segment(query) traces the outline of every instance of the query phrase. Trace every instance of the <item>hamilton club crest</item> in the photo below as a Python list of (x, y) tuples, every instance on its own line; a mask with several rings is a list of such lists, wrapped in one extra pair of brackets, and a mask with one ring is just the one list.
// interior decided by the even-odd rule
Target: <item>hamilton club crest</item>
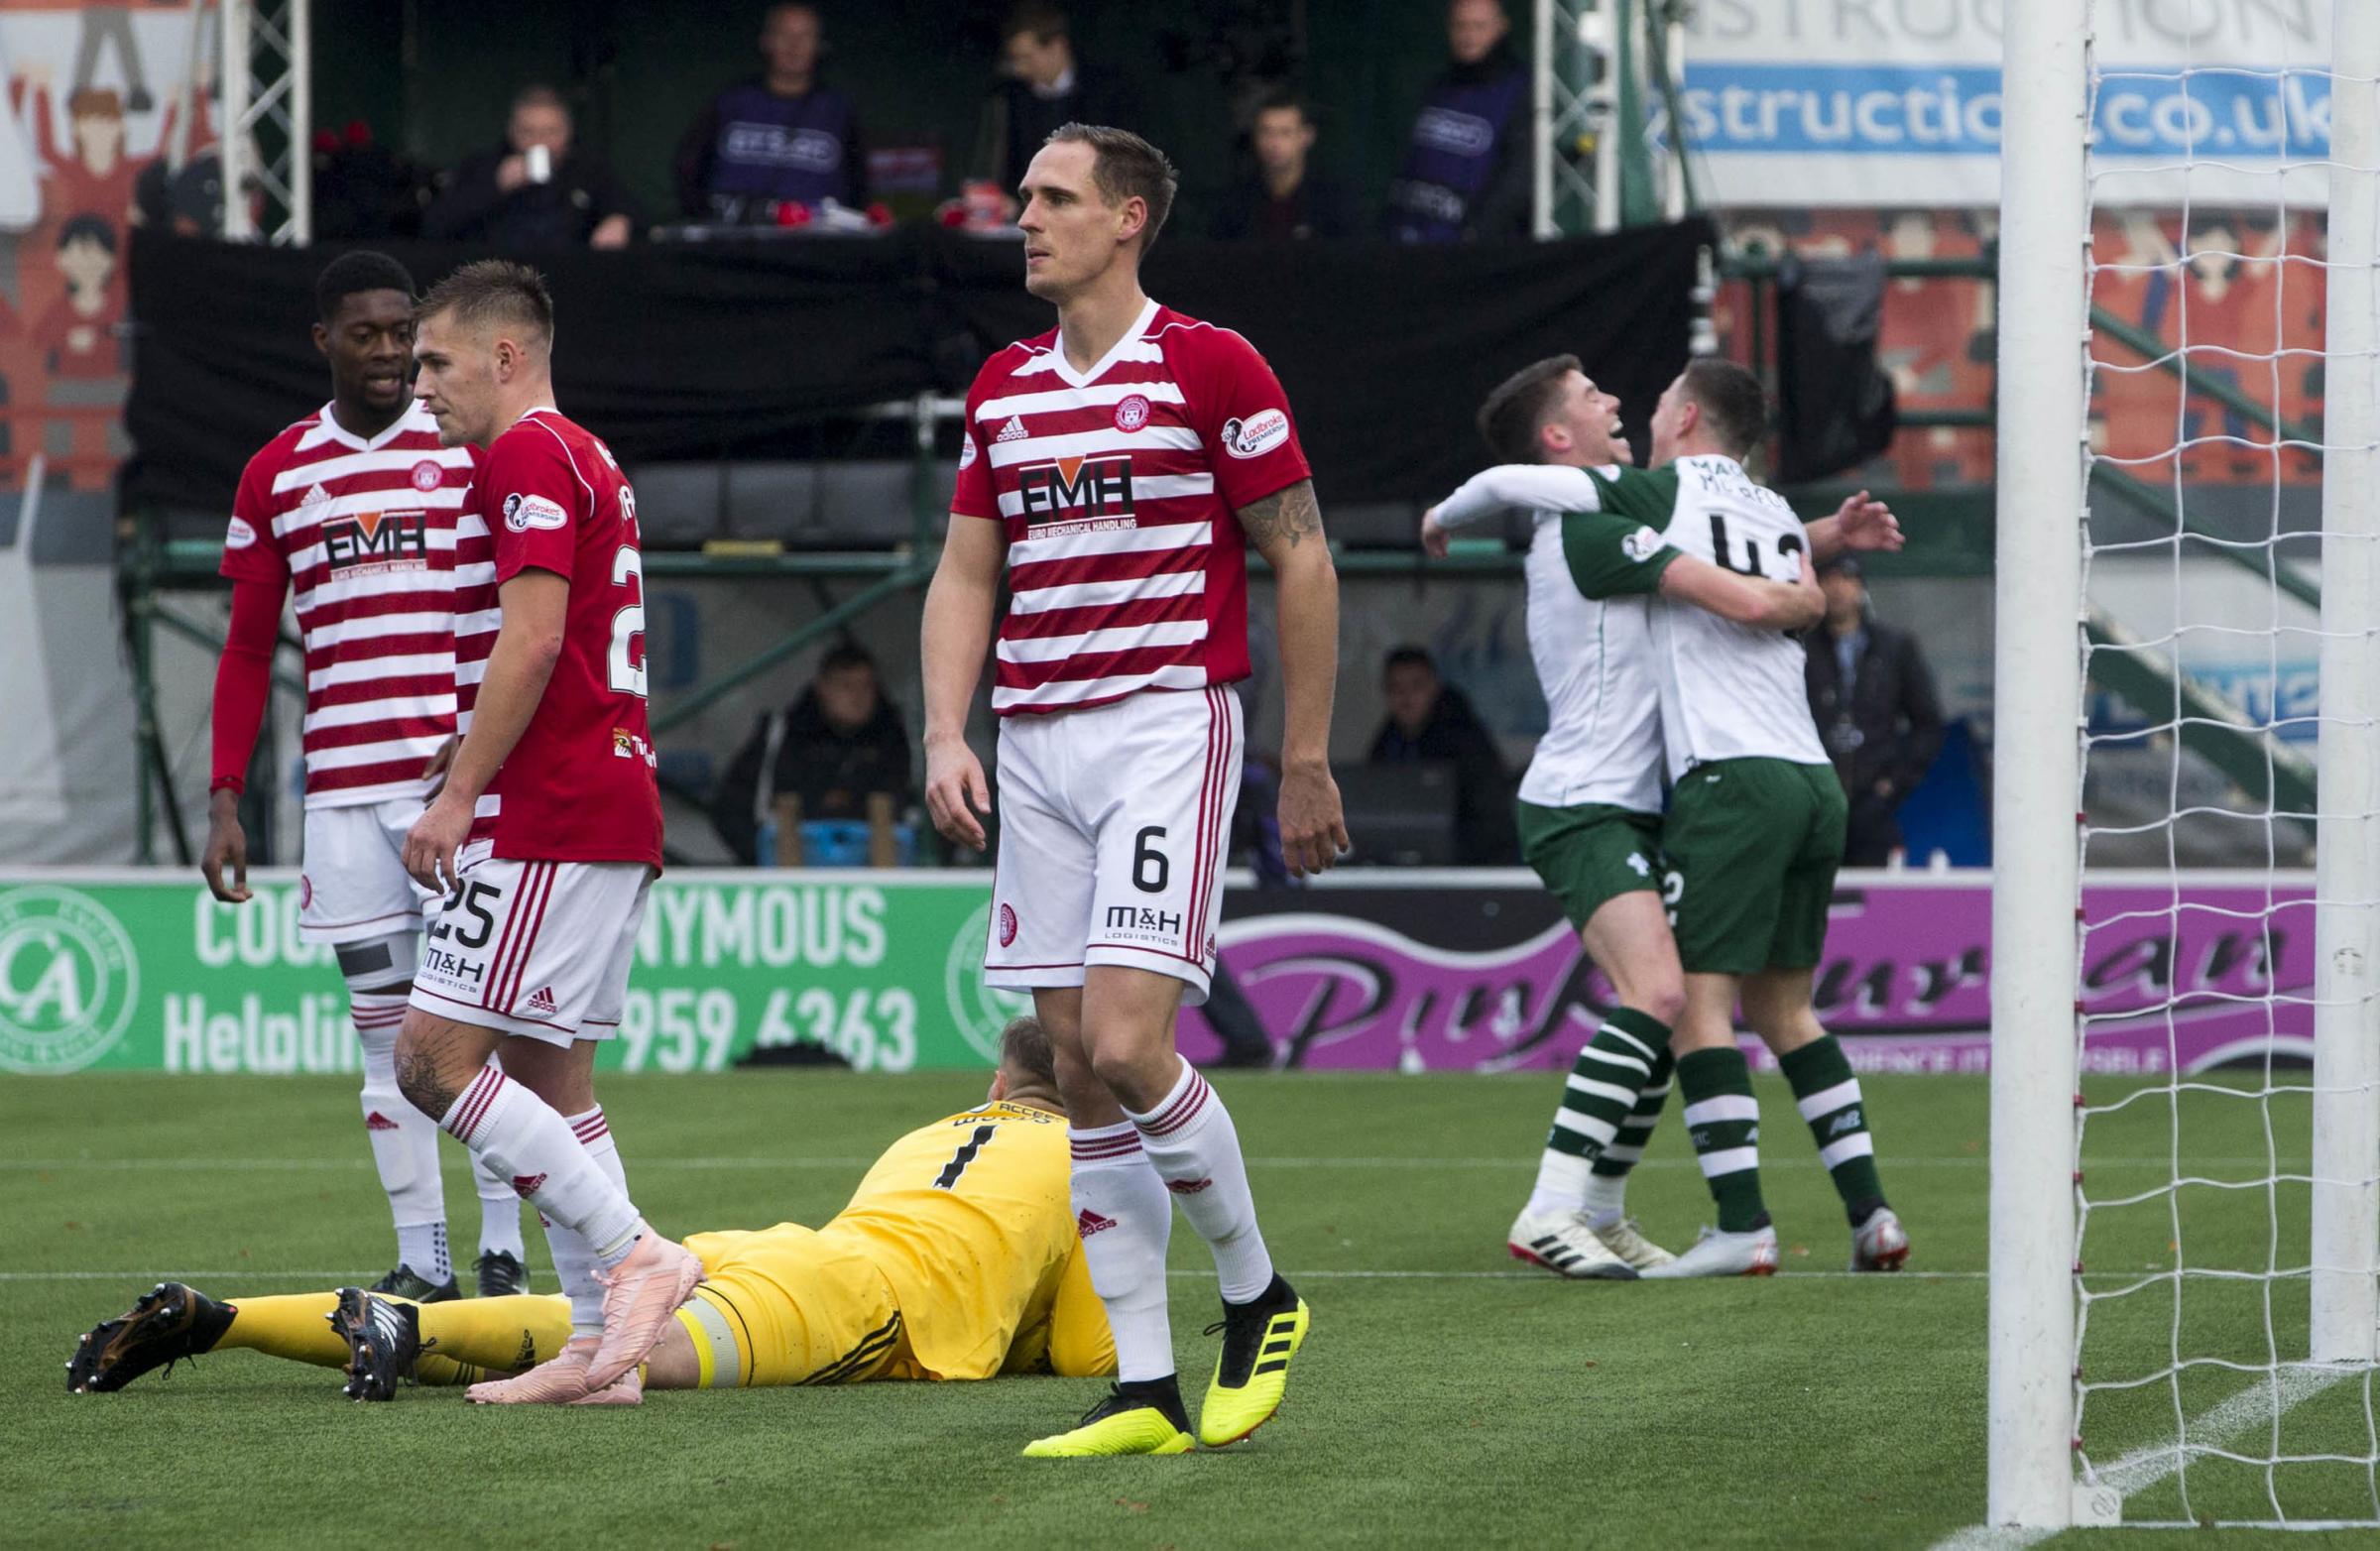
[(1029, 994), (994, 988), (986, 984), (983, 966), (992, 929), (994, 904), (987, 898), (953, 934), (945, 963), (945, 1002), (954, 1024), (968, 1046), (990, 1063), (998, 1063), (1002, 1030), (1012, 1018), (1034, 1010)]

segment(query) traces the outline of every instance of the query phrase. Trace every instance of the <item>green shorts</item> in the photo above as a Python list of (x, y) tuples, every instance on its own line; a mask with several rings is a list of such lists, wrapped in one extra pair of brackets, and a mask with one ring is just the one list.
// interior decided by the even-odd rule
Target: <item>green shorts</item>
[(1515, 804), (1523, 859), (1561, 900), (1572, 924), (1582, 929), (1600, 906), (1621, 893), (1659, 890), (1659, 816), (1606, 804), (1549, 807), (1522, 801)]
[(1696, 766), (1675, 785), (1662, 833), (1667, 898), (1682, 965), (1688, 973), (1747, 975), (1767, 969), (1812, 969), (1822, 957), (1834, 884), (1844, 846), (1847, 804), (1832, 766), (1746, 757)]

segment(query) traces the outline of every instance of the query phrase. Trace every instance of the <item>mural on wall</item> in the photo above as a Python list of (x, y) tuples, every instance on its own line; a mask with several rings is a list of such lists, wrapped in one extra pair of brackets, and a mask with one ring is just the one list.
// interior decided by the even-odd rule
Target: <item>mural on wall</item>
[(0, 77), (6, 85), (5, 115), (0, 115), (0, 480), (21, 487), (37, 454), (45, 457), (48, 481), (73, 491), (103, 492), (126, 451), (119, 416), (128, 384), (125, 261), (129, 229), (144, 222), (200, 232), (218, 224), (220, 188), (215, 160), (216, 10), (176, 3), (125, 5), (0, 0)]

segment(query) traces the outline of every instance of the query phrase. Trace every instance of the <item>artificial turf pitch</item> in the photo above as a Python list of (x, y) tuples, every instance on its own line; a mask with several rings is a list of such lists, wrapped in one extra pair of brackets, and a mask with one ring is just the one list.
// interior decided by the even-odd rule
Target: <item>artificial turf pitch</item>
[[(166, 1276), (225, 1298), (370, 1280), (394, 1251), (347, 1079), (104, 1076), (0, 1079), (0, 1545), (316, 1546), (1926, 1546), (1981, 1518), (1984, 1497), (1986, 1105), (1979, 1078), (1867, 1079), (1885, 1183), (1916, 1244), (1906, 1274), (1848, 1277), (1843, 1214), (1780, 1081), (1759, 1079), (1768, 1194), (1786, 1249), (1780, 1277), (1692, 1283), (1566, 1283), (1507, 1259), (1502, 1236), (1528, 1185), (1558, 1078), (1224, 1074), (1272, 1253), (1315, 1309), (1315, 1327), (1280, 1416), (1245, 1445), (1161, 1461), (1023, 1462), (1020, 1444), (1071, 1423), (1102, 1385), (1058, 1378), (654, 1395), (635, 1412), (471, 1408), (454, 1390), (413, 1389), (388, 1406), (345, 1402), (336, 1372), (227, 1352), (108, 1395), (68, 1396), (62, 1367), (75, 1336)], [(667, 1232), (826, 1219), (892, 1135), (975, 1102), (979, 1078), (775, 1071), (717, 1077), (610, 1077), (602, 1087), (641, 1207)], [(2272, 1516), (2373, 1517), (2371, 1386), (2347, 1381), (2294, 1406), (2278, 1422), (2281, 1452), (2350, 1457), (2268, 1470), (2205, 1458), (2134, 1494), (2126, 1517), (2211, 1521)], [(2187, 1173), (2232, 1183), (2305, 1170), (2304, 1100), (2190, 1094), (2150, 1097), (2092, 1123), (2085, 1159), (2092, 1196), (2130, 1196), (2167, 1180), (2178, 1135)], [(2304, 1265), (2305, 1187), (2229, 1188), (2218, 1182), (2091, 1214), (2090, 1286), (2112, 1291), (2158, 1269)], [(2151, 1376), (2178, 1355), (2256, 1363), (2303, 1352), (2305, 1283), (2156, 1282), (2092, 1305), (2086, 1377)], [(2091, 1398), (2082, 1430), (2096, 1462), (2172, 1441), (2177, 1425), (2255, 1383), (2253, 1372), (2197, 1371)], [(1708, 1204), (1673, 1113), (1632, 1188), (1631, 1207), (1656, 1240), (1683, 1249)], [(1179, 1222), (1172, 1241), (1174, 1330), (1192, 1406), (1213, 1361), (1216, 1297), (1203, 1245)], [(446, 1148), (446, 1190), (459, 1258), (468, 1258), (477, 1211), (459, 1149)], [(2162, 1543), (2159, 1532), (2127, 1530), (2061, 1537), (2059, 1545)], [(2273, 1430), (2260, 1421), (2222, 1445), (2262, 1458)], [(539, 1291), (554, 1285), (533, 1221), (529, 1240)]]

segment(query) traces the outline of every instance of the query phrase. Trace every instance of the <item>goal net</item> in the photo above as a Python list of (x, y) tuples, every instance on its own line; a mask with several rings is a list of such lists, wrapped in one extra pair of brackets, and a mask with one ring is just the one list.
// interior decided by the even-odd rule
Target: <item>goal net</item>
[[(1992, 1519), (2000, 1523), (2380, 1525), (2380, 1396), (2374, 1396), (2374, 1238), (2380, 1234), (2380, 859), (2375, 775), (2380, 488), (2373, 485), (2375, 242), (2380, 239), (2380, 5), (2309, 3), (2308, 57), (2242, 60), (2196, 49), (2145, 61), (2127, 50), (2119, 5), (2056, 0), (2010, 7), (2002, 304), (2004, 408), (2001, 489), (1994, 1097)], [(2056, 686), (2011, 679), (2040, 645), (2012, 646), (2009, 632), (2044, 633), (2071, 656)], [(2068, 567), (2040, 601), (2010, 563)], [(2046, 486), (2026, 472), (2036, 457), (2056, 465)], [(2047, 1344), (2021, 1352), (2013, 1323)]]

